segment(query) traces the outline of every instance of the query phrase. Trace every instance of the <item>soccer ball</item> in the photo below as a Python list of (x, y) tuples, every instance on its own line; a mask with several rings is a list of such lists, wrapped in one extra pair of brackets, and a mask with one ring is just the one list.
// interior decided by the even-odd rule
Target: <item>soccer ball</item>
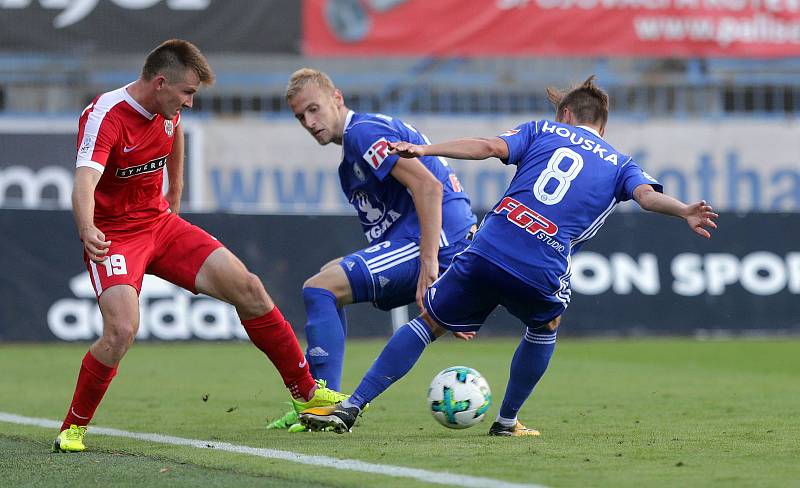
[(464, 429), (472, 426), (482, 421), (492, 402), (492, 398), (489, 385), (479, 372), (471, 368), (463, 366), (455, 366), (443, 370), (434, 377), (428, 391), (428, 401), (432, 415), (439, 423), (448, 428), (457, 429)]

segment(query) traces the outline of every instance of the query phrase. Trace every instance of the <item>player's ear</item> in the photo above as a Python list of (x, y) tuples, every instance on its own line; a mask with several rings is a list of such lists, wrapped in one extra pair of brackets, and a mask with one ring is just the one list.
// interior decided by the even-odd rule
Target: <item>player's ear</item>
[(556, 121), (558, 122), (570, 124), (571, 114), (570, 108), (566, 106), (561, 109), (557, 115)]
[(152, 81), (154, 89), (158, 90), (162, 89), (167, 83), (166, 77), (163, 75), (157, 75), (155, 76), (154, 76)]
[(341, 106), (344, 105), (344, 100), (342, 92), (337, 87), (333, 92), (333, 98), (337, 106)]

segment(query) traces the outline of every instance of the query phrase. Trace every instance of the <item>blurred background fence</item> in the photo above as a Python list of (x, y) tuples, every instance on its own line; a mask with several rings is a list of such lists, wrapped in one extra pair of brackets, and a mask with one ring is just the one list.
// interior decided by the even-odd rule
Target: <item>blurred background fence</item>
[[(194, 109), (185, 116), (188, 141), (185, 204), (187, 218), (211, 225), (225, 243), (245, 254), (298, 327), (304, 322), (300, 289), (303, 279), (326, 261), (365, 243), (338, 186), (339, 147), (319, 147), (293, 119), (282, 94), (292, 71), (307, 65), (329, 72), (352, 109), (401, 116), (436, 141), (466, 135), (488, 136), (552, 112), (545, 95), (546, 86), (566, 87), (595, 73), (611, 97), (612, 112), (606, 138), (623, 152), (630, 153), (674, 195), (687, 200), (707, 199), (723, 212), (720, 232), (711, 243), (686, 238), (685, 230), (625, 207), (586, 249), (583, 271), (576, 273), (574, 302), (565, 318), (564, 334), (664, 334), (791, 333), (800, 329), (792, 305), (800, 292), (800, 270), (792, 245), (797, 240), (800, 203), (800, 141), (797, 118), (800, 101), (800, 5), (791, 1), (677, 0), (141, 0), (0, 0), (0, 209), (4, 232), (27, 239), (3, 238), (0, 340), (78, 340), (95, 335), (90, 298), (74, 287), (83, 268), (69, 213), (78, 114), (94, 96), (135, 80), (146, 52), (168, 37), (183, 37), (201, 46), (217, 73), (217, 83), (196, 96)], [(152, 318), (164, 332), (141, 338), (176, 339), (226, 339), (242, 335), (216, 312), (189, 316), (186, 306), (165, 303)], [(492, 205), (513, 174), (496, 162), (454, 163), (478, 215)], [(389, 316), (363, 305), (353, 308), (352, 335), (389, 333)], [(507, 315), (495, 314), (486, 331), (517, 334), (520, 328)], [(270, 240), (269, 228), (292, 228), (292, 247)], [(314, 227), (342, 236), (319, 248)], [(51, 252), (27, 250), (26, 240), (42, 241)], [(246, 236), (233, 221), (264, 229)], [(63, 299), (80, 301), (81, 306), (66, 308)]]

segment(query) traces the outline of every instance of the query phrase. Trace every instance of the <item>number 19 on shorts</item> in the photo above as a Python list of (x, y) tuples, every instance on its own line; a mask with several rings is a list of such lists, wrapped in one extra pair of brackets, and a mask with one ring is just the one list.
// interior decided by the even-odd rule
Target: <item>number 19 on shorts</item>
[(127, 269), (124, 255), (119, 254), (115, 254), (109, 256), (102, 264), (104, 265), (107, 277), (111, 277), (113, 275), (123, 275), (127, 274)]

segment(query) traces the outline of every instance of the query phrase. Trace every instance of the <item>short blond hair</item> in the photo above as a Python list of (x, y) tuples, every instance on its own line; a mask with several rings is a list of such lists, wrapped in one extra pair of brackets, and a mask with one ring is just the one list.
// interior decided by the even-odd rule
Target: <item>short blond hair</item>
[(573, 113), (579, 123), (597, 124), (604, 126), (607, 122), (609, 110), (609, 98), (606, 92), (595, 84), (596, 76), (592, 75), (579, 86), (575, 86), (568, 90), (561, 90), (551, 87), (547, 87), (548, 98), (559, 115), (566, 106)]
[(286, 99), (291, 100), (308, 82), (314, 82), (320, 89), (329, 93), (333, 93), (336, 88), (330, 77), (325, 72), (310, 68), (301, 68), (293, 73), (290, 78), (286, 88)]

